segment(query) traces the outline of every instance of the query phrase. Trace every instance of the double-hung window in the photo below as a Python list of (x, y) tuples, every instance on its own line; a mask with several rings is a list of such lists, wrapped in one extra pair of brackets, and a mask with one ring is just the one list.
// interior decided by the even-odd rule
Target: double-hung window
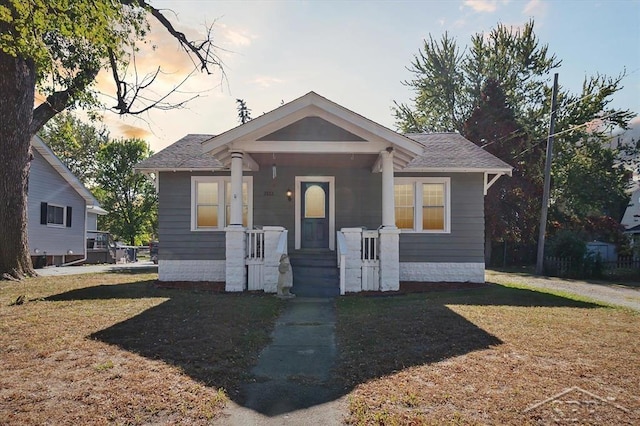
[(450, 178), (402, 177), (395, 179), (394, 190), (396, 225), (400, 230), (419, 232), (446, 233), (450, 232)]
[(49, 204), (47, 206), (47, 225), (54, 226), (65, 227), (65, 207)]
[[(191, 178), (191, 231), (202, 231), (221, 230), (230, 223), (230, 213), (231, 187), (230, 176), (195, 176)], [(242, 214), (243, 226), (248, 227), (252, 226), (252, 176), (243, 176), (242, 195)]]

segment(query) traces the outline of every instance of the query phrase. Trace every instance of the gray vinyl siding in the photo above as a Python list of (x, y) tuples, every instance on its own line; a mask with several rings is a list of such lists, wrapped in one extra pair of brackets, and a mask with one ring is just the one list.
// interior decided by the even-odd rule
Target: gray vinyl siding
[[(86, 206), (85, 201), (68, 183), (37, 151), (32, 149), (34, 158), (31, 163), (28, 192), (28, 233), (29, 249), (32, 256), (36, 255), (35, 250), (38, 249), (40, 255), (59, 256), (68, 254), (69, 250), (75, 255), (84, 255), (86, 246), (85, 237), (85, 218)], [(72, 212), (71, 227), (55, 227), (41, 224), (41, 201), (66, 208), (71, 206)]]
[[(419, 233), (401, 233), (400, 238), (400, 262), (450, 262), (454, 263), (469, 262), (484, 262), (484, 197), (483, 193), (484, 177), (482, 173), (456, 173), (447, 175), (451, 177), (451, 232), (447, 234)], [(444, 176), (440, 174), (398, 174), (398, 176)]]
[(333, 176), (335, 180), (336, 230), (347, 227), (359, 227), (364, 226), (370, 229), (377, 229), (381, 222), (381, 173), (373, 173), (367, 168), (339, 169), (335, 168), (283, 167), (277, 166), (277, 179), (273, 179), (272, 170), (268, 167), (262, 167), (260, 171), (254, 174), (253, 186), (254, 200), (254, 226), (282, 226), (289, 230), (288, 237), (288, 244), (290, 249), (295, 248), (295, 200), (288, 201), (285, 194), (288, 189), (295, 190), (295, 176)]
[[(160, 260), (225, 260), (225, 233), (221, 231), (191, 231), (191, 172), (160, 172), (159, 177), (159, 228), (158, 232), (160, 245), (159, 256)], [(214, 174), (205, 172), (192, 174), (200, 176), (209, 176)]]
[[(243, 174), (253, 177), (253, 227), (282, 226), (289, 230), (288, 243), (291, 251), (295, 246), (295, 200), (288, 201), (285, 194), (288, 189), (295, 190), (295, 176), (331, 176), (335, 178), (336, 229), (351, 227), (364, 227), (377, 230), (382, 220), (381, 173), (371, 173), (370, 168), (354, 168), (350, 169), (277, 166), (277, 177), (273, 178), (271, 167), (263, 167), (257, 172)], [(400, 238), (400, 262), (484, 262), (484, 212), (483, 175), (479, 173), (433, 174), (397, 174), (397, 176), (412, 176), (451, 177), (451, 232), (447, 234), (419, 233), (401, 233)], [(223, 231), (204, 232), (191, 231), (191, 176), (229, 175), (229, 173), (183, 172), (161, 172), (159, 188), (159, 234), (161, 259), (180, 260), (225, 260), (225, 235)]]

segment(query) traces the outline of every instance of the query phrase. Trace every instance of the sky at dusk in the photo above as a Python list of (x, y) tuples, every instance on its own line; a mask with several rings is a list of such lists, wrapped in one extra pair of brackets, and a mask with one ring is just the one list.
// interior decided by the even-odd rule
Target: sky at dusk
[[(602, 74), (615, 77), (626, 70), (623, 90), (615, 94), (611, 106), (640, 113), (640, 0), (580, 0), (547, 1), (543, 0), (379, 1), (179, 1), (157, 0), (150, 2), (165, 13), (178, 28), (192, 38), (202, 38), (204, 28), (214, 22), (213, 33), (227, 75), (195, 75), (181, 90), (175, 101), (200, 94), (182, 110), (156, 111), (137, 118), (123, 118), (107, 113), (104, 119), (113, 137), (134, 136), (145, 138), (156, 152), (189, 133), (218, 134), (238, 125), (236, 98), (244, 98), (255, 117), (307, 93), (313, 91), (389, 128), (395, 129), (391, 108), (394, 101), (408, 102), (413, 94), (402, 82), (412, 77), (407, 68), (429, 34), (438, 39), (446, 32), (457, 39), (459, 46), (465, 47), (474, 33), (488, 32), (499, 23), (519, 28), (530, 19), (535, 20), (535, 33), (563, 63), (558, 70), (560, 85), (579, 94), (585, 76)], [(152, 71), (159, 63), (164, 71), (161, 84), (154, 86), (158, 93), (171, 89), (193, 66), (165, 31), (152, 31), (148, 43), (158, 47), (137, 58), (138, 70)], [(108, 75), (102, 74), (97, 87), (105, 93), (111, 91)]]

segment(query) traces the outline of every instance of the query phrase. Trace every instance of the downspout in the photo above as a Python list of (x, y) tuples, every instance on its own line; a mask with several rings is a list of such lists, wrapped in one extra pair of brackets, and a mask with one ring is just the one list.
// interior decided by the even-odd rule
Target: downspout
[[(78, 263), (83, 262), (87, 260), (87, 247), (86, 249), (87, 241), (86, 243), (87, 237), (87, 207), (85, 202), (85, 206), (84, 210), (85, 214), (84, 223), (83, 246), (83, 251), (84, 255), (81, 259), (59, 265), (59, 267), (62, 267), (74, 265)], [(64, 261), (64, 256), (63, 259)]]

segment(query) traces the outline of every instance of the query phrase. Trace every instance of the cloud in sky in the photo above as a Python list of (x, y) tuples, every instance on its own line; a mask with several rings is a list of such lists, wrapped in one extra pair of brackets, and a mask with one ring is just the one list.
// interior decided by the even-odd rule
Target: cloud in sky
[(249, 83), (257, 85), (263, 88), (268, 88), (274, 85), (279, 84), (284, 82), (284, 80), (275, 77), (265, 76), (259, 76), (249, 81)]
[(494, 12), (497, 10), (498, 4), (497, 0), (465, 0), (464, 5), (471, 8), (477, 12)]
[(548, 5), (547, 3), (540, 0), (530, 0), (525, 6), (523, 10), (523, 14), (531, 16), (538, 16), (543, 14), (546, 12)]
[(133, 138), (146, 139), (153, 134), (149, 131), (139, 127), (124, 123), (119, 123), (116, 125), (119, 135), (125, 138)]
[(221, 38), (223, 39), (223, 43), (220, 44), (224, 46), (242, 47), (246, 47), (251, 45), (252, 41), (257, 37), (246, 30), (240, 29), (235, 29), (225, 24), (218, 22), (214, 27), (214, 32), (220, 34)]

